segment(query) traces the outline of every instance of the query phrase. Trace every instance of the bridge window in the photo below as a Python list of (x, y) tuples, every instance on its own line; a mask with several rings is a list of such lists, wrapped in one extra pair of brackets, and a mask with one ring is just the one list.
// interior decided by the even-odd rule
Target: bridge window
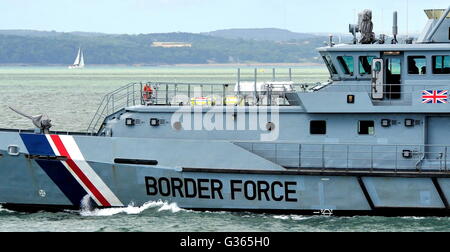
[(325, 135), (327, 131), (327, 128), (326, 121), (311, 121), (310, 124), (310, 134), (315, 135)]
[(332, 60), (330, 56), (328, 54), (327, 56), (323, 56), (323, 59), (327, 66), (329, 70), (332, 75), (336, 75), (338, 74), (336, 69), (332, 62)]
[(436, 74), (450, 74), (450, 56), (433, 56), (433, 73)]
[(363, 135), (374, 135), (375, 133), (375, 122), (373, 121), (359, 121), (358, 130), (358, 134)]
[(427, 61), (425, 56), (408, 56), (408, 73), (410, 74), (419, 75), (425, 75), (427, 71)]
[(402, 70), (401, 59), (399, 58), (389, 58), (385, 60), (387, 66), (385, 90), (387, 98), (392, 99), (400, 99), (401, 97), (401, 90), (402, 92), (401, 83), (401, 76)]
[(349, 75), (353, 75), (354, 73), (354, 61), (352, 56), (341, 56), (337, 57), (337, 59), (339, 62), (341, 66), (341, 68), (344, 74)]
[(373, 59), (377, 58), (374, 56), (360, 56), (359, 59), (359, 71), (360, 75), (368, 75), (372, 74), (372, 65)]

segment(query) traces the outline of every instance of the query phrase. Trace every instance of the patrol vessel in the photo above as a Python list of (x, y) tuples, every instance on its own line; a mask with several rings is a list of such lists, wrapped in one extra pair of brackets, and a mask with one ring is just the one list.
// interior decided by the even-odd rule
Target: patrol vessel
[(34, 131), (0, 129), (0, 203), (9, 208), (78, 209), (84, 205), (96, 207), (120, 207), (132, 204), (139, 206), (151, 201), (176, 202), (180, 208), (199, 210), (240, 211), (338, 215), (450, 215), (450, 158), (449, 154), (450, 106), (448, 102), (450, 79), (450, 7), (445, 10), (426, 10), (429, 21), (417, 41), (408, 39), (402, 44), (397, 37), (396, 13), (394, 13), (394, 31), (391, 37), (374, 35), (370, 11), (361, 12), (358, 25), (349, 25), (354, 38), (351, 44), (334, 44), (331, 37), (327, 46), (318, 49), (331, 75), (328, 82), (310, 86), (295, 83), (290, 80), (261, 82), (256, 79), (250, 82), (238, 79), (237, 84), (216, 85), (169, 83), (132, 83), (105, 96), (87, 131), (82, 133), (50, 131), (51, 123), (47, 116), (29, 117), (37, 127)]

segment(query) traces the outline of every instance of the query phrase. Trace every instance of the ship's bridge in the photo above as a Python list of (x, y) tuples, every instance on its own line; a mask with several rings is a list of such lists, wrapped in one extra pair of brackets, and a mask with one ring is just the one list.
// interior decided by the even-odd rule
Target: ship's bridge
[[(318, 88), (312, 93), (298, 93), (301, 105), (310, 113), (341, 113), (345, 112), (362, 113), (384, 112), (407, 113), (445, 113), (449, 111), (448, 102), (448, 92), (450, 88), (450, 43), (413, 43), (411, 44), (348, 44), (336, 45), (319, 48), (319, 52), (329, 71), (331, 82)], [(445, 97), (440, 100), (432, 100), (432, 104), (424, 107), (424, 92), (428, 92), (437, 97)], [(317, 100), (327, 101), (327, 106), (318, 105)]]
[[(354, 45), (344, 44), (319, 48), (318, 50), (321, 55), (323, 60), (329, 71), (331, 80), (338, 81), (373, 80), (374, 63), (381, 61), (393, 74), (394, 72), (405, 80), (437, 80), (441, 79), (448, 80), (448, 74), (450, 74), (450, 44), (444, 43), (434, 43), (432, 44), (358, 44)], [(386, 81), (395, 81), (391, 78)]]
[[(424, 30), (415, 42), (412, 38), (406, 38), (404, 43), (400, 43), (398, 36), (397, 12), (394, 12), (392, 38), (382, 33), (378, 38), (373, 31), (372, 14), (372, 10), (365, 10), (359, 14), (359, 20), (358, 24), (351, 24), (349, 30), (353, 35), (353, 40), (351, 44), (343, 44), (335, 45), (330, 36), (330, 41), (327, 47), (323, 47), (318, 49), (330, 73), (331, 79), (335, 81), (348, 80), (370, 80), (374, 78), (374, 67), (380, 64), (387, 67), (386, 71), (381, 71), (385, 76), (386, 81), (392, 81), (399, 82), (398, 78), (405, 79), (448, 79), (445, 75), (449, 73), (450, 56), (450, 7), (447, 9), (436, 9), (424, 10), (429, 20)], [(396, 72), (394, 77), (389, 76), (389, 71)], [(381, 62), (374, 65), (377, 62)]]
[[(375, 36), (371, 19), (372, 14), (370, 10), (366, 10), (360, 14), (360, 21), (358, 25), (350, 25), (350, 31), (354, 36), (353, 42), (349, 44), (334, 44), (331, 37), (328, 46), (317, 49), (330, 73), (331, 82), (314, 89), (315, 93), (298, 93), (300, 103), (309, 113), (365, 113), (369, 112), (444, 113), (449, 111), (450, 107), (436, 104), (448, 104), (448, 92), (450, 88), (450, 7), (446, 10), (426, 10), (429, 21), (424, 31), (417, 41), (407, 38), (404, 43), (400, 43), (398, 38), (397, 13), (394, 13), (393, 38), (389, 40), (386, 35)], [(425, 93), (429, 93), (437, 99), (430, 100), (432, 104), (424, 107), (423, 103), (427, 102)], [(327, 106), (317, 106), (317, 100), (327, 100)], [(358, 38), (357, 32), (362, 33)]]

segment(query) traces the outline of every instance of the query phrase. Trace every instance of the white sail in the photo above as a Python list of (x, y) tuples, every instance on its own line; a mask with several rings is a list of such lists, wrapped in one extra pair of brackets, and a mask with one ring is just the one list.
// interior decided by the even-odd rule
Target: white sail
[(80, 63), (81, 49), (82, 48), (80, 48), (77, 54), (77, 56), (75, 60), (73, 65), (79, 65)]
[(84, 55), (82, 51), (81, 48), (79, 48), (76, 59), (75, 60), (73, 64), (74, 65), (69, 66), (69, 70), (70, 69), (85, 68)]
[(84, 55), (81, 51), (80, 63), (79, 61), (79, 67), (83, 68), (85, 66), (84, 59)]

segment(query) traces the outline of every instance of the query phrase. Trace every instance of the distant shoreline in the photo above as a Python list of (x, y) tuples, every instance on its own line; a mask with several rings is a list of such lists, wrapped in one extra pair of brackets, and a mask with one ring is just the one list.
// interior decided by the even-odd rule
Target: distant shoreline
[[(319, 63), (210, 63), (208, 64), (163, 64), (159, 65), (141, 64), (130, 64), (132, 65), (124, 64), (89, 64), (85, 67), (89, 68), (89, 66), (96, 67), (266, 67), (270, 66), (283, 67), (304, 67), (323, 66)], [(0, 64), (0, 67), (67, 67), (70, 65), (50, 64), (22, 64), (18, 63), (16, 64)]]
[[(169, 66), (190, 67), (203, 66), (230, 66), (241, 67), (246, 66), (244, 67), (251, 66), (280, 66), (287, 67), (291, 66), (294, 67), (315, 66), (322, 66), (322, 64), (318, 63), (228, 63), (216, 64), (212, 63), (210, 64), (186, 64), (166, 65)], [(165, 65), (160, 65), (163, 66)]]

